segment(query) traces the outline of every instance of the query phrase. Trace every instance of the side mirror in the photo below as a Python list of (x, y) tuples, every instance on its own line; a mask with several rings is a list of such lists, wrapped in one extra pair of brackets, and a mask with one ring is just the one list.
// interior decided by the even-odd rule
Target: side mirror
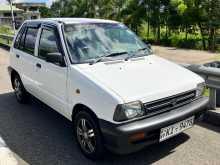
[(146, 44), (149, 49), (152, 49), (151, 44), (145, 39), (141, 40)]
[(64, 66), (65, 64), (64, 59), (62, 54), (58, 52), (53, 52), (55, 53), (47, 53), (46, 57), (46, 61), (49, 62), (53, 63), (58, 64), (61, 66)]
[(152, 50), (152, 47), (150, 43), (147, 44), (147, 46), (150, 47), (148, 48)]

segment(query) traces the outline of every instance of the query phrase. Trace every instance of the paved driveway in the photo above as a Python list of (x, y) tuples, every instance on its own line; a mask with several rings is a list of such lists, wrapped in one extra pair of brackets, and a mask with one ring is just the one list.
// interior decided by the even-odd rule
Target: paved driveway
[(216, 53), (212, 53), (207, 51), (191, 50), (187, 49), (178, 49), (173, 47), (169, 47), (153, 46), (153, 49), (156, 54), (160, 56), (175, 62), (182, 63), (197, 64), (201, 64), (212, 61), (218, 56), (220, 56), (220, 55)]
[(83, 157), (77, 147), (72, 135), (71, 123), (63, 117), (35, 99), (31, 99), (30, 104), (25, 105), (21, 105), (17, 103), (11, 89), (9, 78), (6, 71), (6, 68), (8, 64), (8, 52), (3, 50), (0, 47), (0, 134), (10, 149), (20, 158), (29, 164), (34, 165), (68, 165), (89, 164), (93, 165), (100, 164), (110, 165), (123, 164), (128, 165), (139, 164), (143, 165), (152, 164), (169, 164), (173, 165), (180, 164), (185, 164), (202, 165), (207, 164), (220, 165), (220, 128), (205, 124), (200, 124), (173, 138), (159, 144), (153, 145), (137, 153), (124, 156), (118, 156), (108, 153), (107, 152), (104, 160), (97, 162), (92, 162)]

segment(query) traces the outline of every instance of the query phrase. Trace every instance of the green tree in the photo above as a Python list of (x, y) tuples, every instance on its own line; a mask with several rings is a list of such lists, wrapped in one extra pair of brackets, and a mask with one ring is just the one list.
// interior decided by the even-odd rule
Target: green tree
[[(188, 36), (197, 36), (199, 31), (200, 39), (202, 42), (203, 49), (216, 50), (216, 35), (220, 28), (220, 0), (58, 0), (52, 3), (50, 11), (46, 8), (41, 8), (42, 16), (45, 17), (79, 17), (98, 18), (111, 19), (123, 22), (131, 28), (138, 34), (142, 26), (147, 26), (147, 37), (149, 37), (152, 31), (154, 35), (154, 39), (158, 44), (164, 39), (169, 40), (171, 36), (179, 34), (185, 34), (183, 43), (189, 41)], [(144, 25), (143, 22), (147, 22)]]
[(40, 11), (42, 19), (43, 18), (45, 18), (52, 17), (52, 13), (50, 9), (47, 7), (41, 7), (39, 11)]

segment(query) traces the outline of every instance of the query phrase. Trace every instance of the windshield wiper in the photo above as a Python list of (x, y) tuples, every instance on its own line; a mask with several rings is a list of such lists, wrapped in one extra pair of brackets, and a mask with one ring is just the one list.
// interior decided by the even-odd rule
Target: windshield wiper
[(128, 54), (128, 52), (113, 52), (115, 53), (111, 53), (100, 57), (95, 60), (94, 60), (89, 64), (92, 65), (103, 60), (104, 58), (109, 57), (117, 56), (125, 54)]
[(115, 53), (111, 53), (104, 56), (105, 57), (109, 57), (121, 55), (126, 54), (128, 54), (128, 52), (113, 52)]
[(144, 50), (149, 50), (149, 48), (147, 47), (143, 47), (145, 48), (141, 48), (134, 52), (132, 52), (134, 53), (129, 56), (125, 58), (125, 61), (127, 61), (127, 60), (136, 56), (143, 56), (145, 54), (141, 55), (137, 53)]

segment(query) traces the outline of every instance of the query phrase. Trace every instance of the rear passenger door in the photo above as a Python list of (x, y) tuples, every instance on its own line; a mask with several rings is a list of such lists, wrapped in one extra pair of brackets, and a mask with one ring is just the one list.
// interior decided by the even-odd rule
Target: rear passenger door
[(64, 54), (62, 50), (61, 43), (57, 27), (55, 26), (49, 26), (43, 25), (41, 28), (40, 33), (37, 52), (38, 56), (37, 61), (35, 61), (35, 81), (37, 84), (38, 92), (39, 90), (38, 96), (39, 98), (54, 109), (61, 113), (61, 114), (65, 115), (65, 111), (67, 104), (66, 90), (67, 72), (67, 67), (66, 65), (62, 65), (58, 63), (47, 62), (46, 57), (47, 53), (60, 53), (60, 54), (64, 59)]
[(34, 87), (33, 75), (34, 71), (35, 59), (36, 59), (35, 54), (35, 45), (38, 32), (39, 29), (38, 26), (34, 26), (24, 25), (23, 26), (19, 32), (15, 40), (14, 46), (13, 48), (12, 60), (11, 60), (13, 64), (12, 65), (16, 67), (14, 69), (19, 73), (26, 90), (32, 93), (35, 91)]

